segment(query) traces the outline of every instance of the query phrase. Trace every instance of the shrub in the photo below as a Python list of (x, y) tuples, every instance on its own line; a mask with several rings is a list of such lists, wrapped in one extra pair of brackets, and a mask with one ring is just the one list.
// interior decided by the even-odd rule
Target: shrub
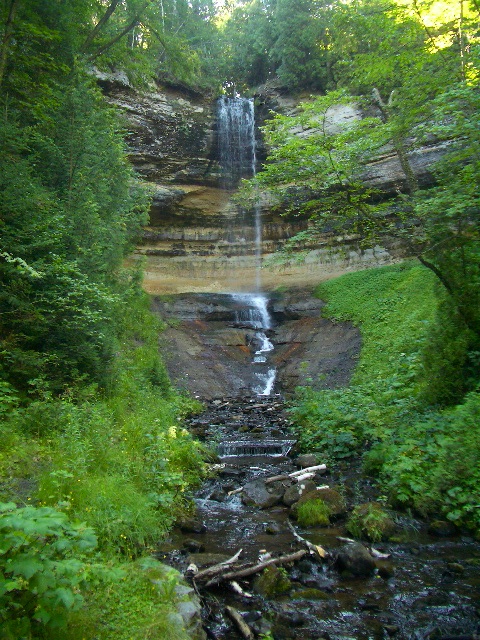
[(346, 524), (346, 528), (355, 538), (365, 538), (371, 541), (375, 542), (386, 539), (393, 534), (395, 526), (392, 520), (386, 511), (378, 503), (372, 502), (355, 507)]
[(12, 640), (30, 637), (32, 632), (41, 628), (65, 626), (69, 612), (79, 608), (83, 601), (78, 588), (85, 586), (90, 574), (89, 567), (84, 561), (85, 554), (96, 547), (96, 539), (92, 530), (83, 524), (72, 523), (65, 514), (47, 507), (38, 508), (32, 507), (17, 508), (14, 503), (0, 503), (0, 615), (3, 637)]

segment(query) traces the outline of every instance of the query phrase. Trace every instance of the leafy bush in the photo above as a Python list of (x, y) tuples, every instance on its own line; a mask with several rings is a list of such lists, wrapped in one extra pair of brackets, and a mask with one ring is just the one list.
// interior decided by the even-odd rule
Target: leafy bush
[(441, 511), (453, 522), (480, 530), (480, 396), (478, 392), (468, 394), (464, 403), (453, 408), (432, 414), (423, 421), (416, 422), (401, 438), (396, 445), (384, 451), (384, 461), (381, 468), (382, 481), (389, 492), (392, 500), (404, 505), (412, 505), (420, 512), (424, 514)]
[(66, 625), (68, 612), (79, 608), (83, 601), (78, 589), (86, 585), (90, 575), (90, 568), (84, 561), (85, 554), (96, 547), (96, 539), (92, 530), (83, 524), (72, 523), (65, 514), (48, 507), (37, 508), (31, 507), (18, 508), (12, 503), (0, 503), (0, 614), (3, 637), (12, 640), (29, 636), (40, 627), (48, 628)]
[(374, 502), (370, 502), (356, 507), (350, 515), (346, 525), (347, 530), (355, 537), (360, 538), (365, 538), (374, 542), (386, 539), (394, 532), (394, 524), (388, 513), (384, 510), (380, 504)]
[(442, 410), (428, 405), (431, 401), (450, 403), (465, 387), (464, 372), (468, 370), (468, 385), (478, 384), (478, 364), (475, 351), (467, 352), (475, 343), (460, 326), (442, 292), (434, 284), (431, 273), (421, 267), (408, 264), (358, 272), (322, 284), (316, 292), (327, 300), (326, 313), (339, 320), (351, 320), (360, 325), (363, 342), (360, 359), (349, 388), (316, 392), (311, 389), (299, 389), (292, 410), (300, 443), (307, 450), (319, 451), (333, 459), (343, 459), (363, 452), (365, 472), (379, 479), (391, 502), (397, 506), (412, 507), (424, 514), (442, 511), (451, 521), (478, 529), (480, 522), (479, 470), (478, 461), (480, 457), (479, 402), (478, 392), (471, 392), (462, 406)]

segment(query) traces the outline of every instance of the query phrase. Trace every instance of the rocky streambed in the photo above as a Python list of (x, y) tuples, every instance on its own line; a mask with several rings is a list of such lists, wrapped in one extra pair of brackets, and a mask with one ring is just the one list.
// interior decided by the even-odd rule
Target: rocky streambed
[[(206, 441), (220, 456), (211, 466), (211, 476), (195, 496), (195, 511), (179, 523), (157, 555), (184, 573), (202, 598), (203, 629), (198, 636), (219, 640), (242, 638), (361, 640), (383, 638), (448, 640), (474, 639), (480, 631), (480, 545), (469, 537), (454, 532), (446, 523), (427, 524), (404, 514), (392, 514), (385, 541), (352, 540), (344, 525), (355, 506), (375, 503), (378, 498), (373, 482), (361, 476), (356, 460), (340, 466), (322, 468), (322, 460), (298, 454), (285, 407), (280, 397), (240, 397), (210, 399), (203, 413), (190, 419), (188, 427), (196, 437)], [(327, 524), (308, 526), (298, 524), (300, 505), (317, 496), (329, 505)]]

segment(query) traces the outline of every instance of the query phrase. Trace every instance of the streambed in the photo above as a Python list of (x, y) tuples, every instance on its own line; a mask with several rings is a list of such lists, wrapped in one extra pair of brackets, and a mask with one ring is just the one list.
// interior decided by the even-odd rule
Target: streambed
[[(226, 607), (234, 607), (255, 637), (270, 633), (275, 640), (328, 638), (332, 640), (393, 638), (411, 640), (427, 639), (438, 640), (476, 638), (480, 630), (480, 545), (466, 535), (435, 537), (429, 533), (428, 523), (397, 513), (395, 541), (375, 544), (375, 550), (390, 557), (374, 561), (374, 568), (369, 575), (359, 576), (341, 569), (337, 560), (346, 547), (345, 516), (340, 517), (328, 527), (300, 528), (289, 515), (289, 508), (280, 500), (262, 508), (231, 492), (256, 479), (296, 472), (294, 443), (286, 444), (291, 438), (288, 415), (280, 396), (260, 397), (241, 397), (210, 400), (204, 413), (191, 419), (189, 427), (193, 434), (226, 454), (215, 465), (216, 472), (195, 495), (196, 513), (179, 524), (168, 541), (159, 550), (159, 557), (195, 579), (193, 572), (226, 560), (242, 549), (237, 564), (257, 564), (260, 558), (275, 558), (307, 548), (298, 536), (326, 550), (325, 559), (309, 553), (294, 564), (285, 564), (280, 574), (288, 580), (282, 593), (266, 595), (257, 574), (237, 580), (239, 585), (248, 595), (236, 594), (228, 581), (206, 589), (198, 584), (203, 603), (204, 625), (208, 639), (224, 640), (246, 637), (226, 613)], [(377, 498), (374, 485), (360, 474), (357, 460), (331, 469), (314, 481), (341, 489), (349, 511), (354, 505)], [(290, 455), (281, 455), (291, 447)], [(363, 542), (370, 553), (370, 543)]]

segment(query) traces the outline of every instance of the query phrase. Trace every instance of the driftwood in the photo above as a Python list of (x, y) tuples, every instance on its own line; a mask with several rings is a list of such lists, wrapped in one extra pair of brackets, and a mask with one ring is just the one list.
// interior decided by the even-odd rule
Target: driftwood
[[(296, 482), (304, 480), (310, 478), (314, 477), (316, 471), (326, 470), (326, 464), (320, 464), (302, 469), (298, 471), (285, 475), (280, 475), (264, 478), (263, 481), (267, 484), (271, 483), (275, 481), (292, 480)], [(228, 492), (229, 496), (235, 495), (243, 491), (244, 487), (243, 486)]]
[[(289, 563), (299, 559), (308, 553), (307, 550), (303, 550), (303, 549), (292, 554), (281, 556), (276, 558), (272, 558), (264, 562), (251, 566), (244, 566), (232, 571), (224, 573), (220, 573), (216, 575), (205, 584), (205, 588), (217, 584), (221, 581), (229, 581), (252, 575), (261, 571), (265, 568), (272, 565)], [(198, 574), (195, 578), (198, 579)]]
[(236, 554), (227, 560), (207, 568), (201, 571), (197, 572), (194, 576), (195, 580), (210, 578), (215, 575), (230, 567), (230, 565), (234, 564), (239, 557), (242, 552), (241, 548)]
[(311, 466), (289, 474), (289, 477), (294, 478), (298, 476), (300, 476), (306, 473), (314, 472), (324, 470), (326, 470), (326, 466), (325, 464), (321, 464), (319, 465)]
[(296, 540), (302, 543), (306, 546), (310, 553), (318, 556), (322, 559), (327, 558), (329, 554), (323, 547), (319, 545), (315, 545), (304, 538), (297, 533), (294, 528), (292, 524), (288, 521), (288, 525), (292, 533)]
[(253, 596), (252, 594), (243, 590), (241, 586), (235, 581), (232, 581), (229, 583), (234, 592), (246, 598), (252, 598)]
[(243, 619), (237, 610), (230, 606), (226, 606), (225, 610), (227, 614), (237, 627), (241, 634), (245, 640), (254, 640), (254, 635), (247, 623)]

